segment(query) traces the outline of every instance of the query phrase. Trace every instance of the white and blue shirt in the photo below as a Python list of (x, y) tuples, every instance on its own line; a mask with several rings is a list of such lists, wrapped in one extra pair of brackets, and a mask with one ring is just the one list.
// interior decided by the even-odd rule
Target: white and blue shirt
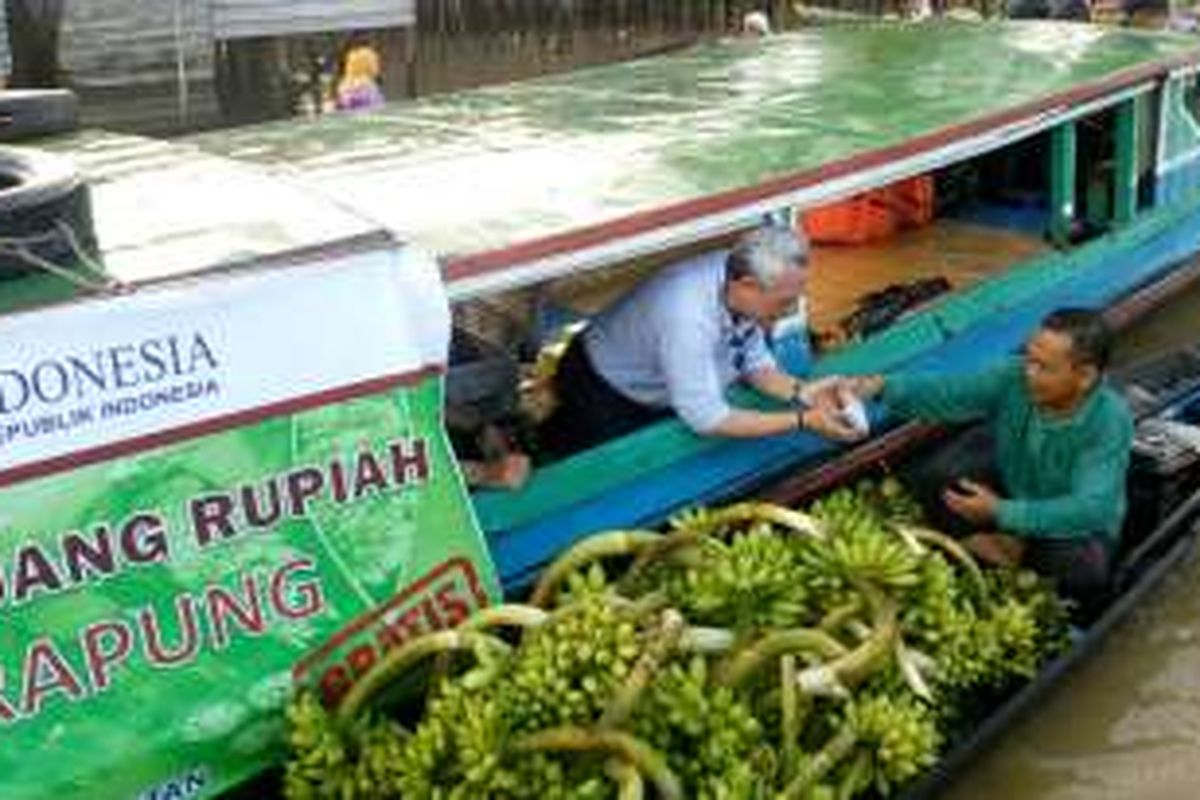
[(613, 388), (634, 401), (653, 407), (671, 407), (689, 427), (700, 433), (712, 432), (732, 411), (724, 395), (728, 387), (742, 377), (776, 365), (761, 327), (751, 319), (731, 313), (725, 302), (725, 250), (704, 254), (664, 269), (605, 310), (581, 334), (593, 367)]

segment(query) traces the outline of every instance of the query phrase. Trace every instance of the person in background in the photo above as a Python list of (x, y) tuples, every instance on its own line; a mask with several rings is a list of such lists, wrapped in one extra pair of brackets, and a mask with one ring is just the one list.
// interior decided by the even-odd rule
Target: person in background
[(766, 37), (772, 35), (772, 30), (769, 17), (766, 13), (760, 10), (756, 10), (747, 13), (743, 16), (741, 24), (741, 31), (744, 35), (754, 37)]
[(445, 425), (462, 474), (469, 487), (518, 491), (527, 482), (532, 470), (531, 459), (515, 447), (500, 425), (485, 419), (473, 409), (448, 403), (444, 409)]
[(983, 422), (969, 430), (916, 473), (910, 482), (936, 525), (960, 534), (975, 531), (963, 542), (982, 560), (1002, 564), (1022, 563), (1055, 580), (1061, 592), (1087, 607), (1103, 596), (1126, 509), (1126, 477), (1133, 437), (1132, 415), (1123, 397), (1104, 380), (1113, 337), (1096, 311), (1067, 308), (1050, 313), (1027, 342), (1024, 356), (971, 375), (882, 375), (848, 379), (849, 388), (863, 398), (879, 395), (895, 413), (936, 422)]
[[(714, 251), (665, 268), (599, 314), (569, 345), (554, 379), (558, 406), (542, 427), (542, 442), (548, 453), (561, 458), (635, 430), (674, 413), (695, 432), (704, 436), (751, 438), (786, 434), (806, 429), (839, 441), (859, 438), (862, 432), (836, 414), (837, 404), (817, 382), (810, 384), (779, 369), (767, 342), (767, 332), (779, 320), (796, 310), (807, 282), (808, 245), (803, 236), (786, 227), (763, 227), (742, 237), (731, 250)], [(725, 396), (728, 388), (739, 381), (789, 406), (776, 411), (732, 407)]]
[(366, 44), (358, 44), (348, 50), (344, 59), (339, 80), (335, 92), (335, 109), (342, 111), (358, 111), (374, 109), (384, 105), (385, 99), (378, 83), (381, 72), (380, 57), (374, 48)]
[(1010, 19), (1047, 19), (1086, 22), (1090, 21), (1091, 12), (1088, 0), (1007, 0), (1007, 14)]
[(496, 345), (488, 343), (481, 335), (456, 324), (451, 337), (448, 369), (444, 381), (443, 411), (445, 427), (465, 481), (470, 488), (518, 490), (527, 482), (532, 468), (531, 459), (516, 445), (517, 431), (513, 424), (519, 376), (515, 362), (501, 355)]

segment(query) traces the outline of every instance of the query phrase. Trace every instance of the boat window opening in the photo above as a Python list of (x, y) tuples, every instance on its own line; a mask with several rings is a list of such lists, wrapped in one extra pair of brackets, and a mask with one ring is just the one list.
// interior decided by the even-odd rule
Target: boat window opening
[(1092, 239), (1112, 229), (1114, 223), (1117, 168), (1116, 163), (1116, 109), (1107, 108), (1076, 122), (1077, 132), (1075, 183), (1076, 212), (1071, 240), (1075, 244)]
[(1163, 100), (1163, 92), (1160, 88), (1153, 91), (1144, 93), (1138, 97), (1137, 136), (1138, 181), (1137, 208), (1139, 212), (1150, 210), (1154, 207), (1157, 188), (1157, 169), (1160, 142), (1159, 131), (1161, 123), (1161, 108)]
[[(869, 341), (906, 320), (1047, 254), (1054, 246), (1051, 212), (1055, 162), (1054, 131), (1048, 130), (977, 157), (820, 207), (796, 210), (796, 220), (813, 242), (804, 323), (776, 337), (775, 346), (782, 365), (790, 368)], [(592, 318), (659, 269), (704, 252), (728, 247), (737, 237), (737, 232), (586, 273), (558, 277), (537, 285), (457, 303), (454, 323), (489, 345), (496, 364), (471, 368), (473, 373), (516, 375), (492, 386), (499, 395), (484, 400), (486, 407), (506, 409), (487, 418), (538, 465), (549, 463), (538, 447), (536, 429), (555, 407), (553, 374), (570, 338)], [(1059, 246), (1075, 247), (1115, 227), (1118, 108), (1107, 108), (1074, 122), (1073, 198), (1069, 240)], [(1153, 97), (1147, 96), (1135, 115), (1137, 190), (1133, 213), (1152, 203), (1155, 156)]]
[[(823, 355), (870, 339), (917, 312), (1031, 259), (1048, 249), (1050, 134), (1044, 133), (975, 158), (806, 214), (806, 227), (816, 243), (809, 289), (809, 323), (815, 350)], [(827, 211), (832, 207), (849, 217), (828, 219)]]
[(593, 317), (661, 268), (700, 254), (732, 246), (737, 233), (695, 243), (600, 270), (553, 279), (544, 283), (457, 303), (452, 310), (454, 332), (446, 395), (446, 418), (458, 457), (470, 459), (494, 457), (500, 447), (528, 455), (538, 465), (548, 462), (537, 439), (537, 428), (553, 411), (556, 401), (553, 381), (558, 362), (570, 340)]
[[(798, 210), (796, 219), (813, 241), (804, 325), (791, 327), (774, 342), (779, 359), (787, 368), (868, 340), (947, 297), (996, 276), (1047, 251), (1050, 134), (1044, 133), (980, 157), (817, 209)], [(491, 381), (489, 385), (451, 392), (447, 403), (467, 402), (490, 410), (448, 414), (450, 420), (472, 419), (477, 426), (503, 429), (506, 439), (540, 465), (546, 463), (537, 442), (536, 429), (555, 407), (553, 374), (570, 338), (593, 317), (658, 270), (698, 254), (731, 246), (737, 232), (599, 270), (558, 278), (533, 286), (461, 302), (454, 307), (455, 328), (485, 346), (469, 352), (458, 348), (451, 366), (452, 382)], [(478, 441), (465, 445), (478, 453)]]
[(1196, 73), (1186, 77), (1183, 90), (1184, 105), (1193, 121), (1200, 128), (1200, 73)]

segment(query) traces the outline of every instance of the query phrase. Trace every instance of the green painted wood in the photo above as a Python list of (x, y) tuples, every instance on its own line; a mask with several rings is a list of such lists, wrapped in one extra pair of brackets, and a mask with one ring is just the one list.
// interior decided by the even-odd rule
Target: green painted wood
[(1134, 67), (1196, 51), (1194, 38), (1047, 22), (871, 24), (808, 30), (761, 40), (738, 40), (699, 46), (682, 52), (514, 84), (396, 104), (370, 115), (337, 115), (311, 122), (292, 121), (191, 137), (188, 142), (208, 152), (259, 163), (385, 225), (400, 236), (451, 257), (490, 252), (763, 183), (866, 154), (1110, 78)]
[(1139, 148), (1138, 136), (1139, 130), (1138, 116), (1141, 105), (1136, 97), (1123, 102), (1116, 112), (1115, 131), (1115, 169), (1114, 178), (1113, 221), (1120, 225), (1127, 224), (1136, 216), (1138, 196)]
[(1058, 126), (1051, 132), (1050, 163), (1050, 210), (1049, 233), (1052, 242), (1061, 247), (1068, 246), (1075, 216), (1076, 204), (1075, 198), (1077, 165), (1077, 140), (1075, 123), (1065, 123)]
[(6, 314), (22, 309), (43, 306), (71, 299), (77, 296), (81, 291), (75, 285), (57, 276), (44, 273), (35, 273), (30, 275), (0, 282), (0, 315)]

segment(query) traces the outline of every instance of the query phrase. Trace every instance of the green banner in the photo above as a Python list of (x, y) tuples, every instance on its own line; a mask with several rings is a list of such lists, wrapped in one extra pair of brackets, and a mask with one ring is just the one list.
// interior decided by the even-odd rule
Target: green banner
[(0, 720), (0, 797), (9, 800), (71, 797), (165, 800), (212, 796), (252, 775), (282, 756), (283, 706), (298, 679), (336, 698), (385, 650), (424, 630), (454, 624), (498, 594), (496, 579), (441, 426), (441, 385), (435, 377), (416, 384), (361, 396), (0, 488)]

